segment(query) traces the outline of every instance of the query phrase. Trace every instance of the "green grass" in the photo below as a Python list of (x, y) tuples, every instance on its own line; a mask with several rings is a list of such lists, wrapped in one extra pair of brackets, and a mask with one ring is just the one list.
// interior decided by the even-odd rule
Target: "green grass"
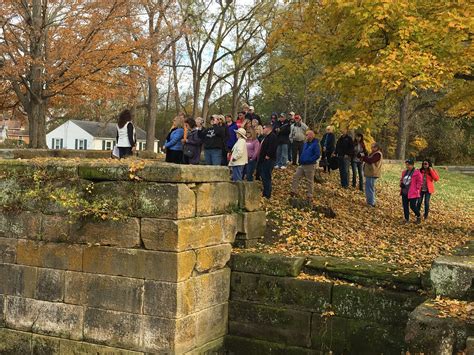
[[(435, 193), (436, 199), (442, 201), (446, 206), (450, 206), (455, 209), (473, 210), (474, 202), (474, 176), (448, 171), (443, 168), (435, 168), (440, 177), (439, 181), (435, 183)], [(385, 164), (383, 167), (383, 172), (380, 181), (385, 184), (398, 188), (401, 173), (405, 166), (404, 164)]]

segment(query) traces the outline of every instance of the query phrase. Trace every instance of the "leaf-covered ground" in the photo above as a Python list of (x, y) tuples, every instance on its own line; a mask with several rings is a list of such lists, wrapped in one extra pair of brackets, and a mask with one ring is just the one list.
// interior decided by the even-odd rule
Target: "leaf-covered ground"
[[(327, 181), (323, 184), (314, 184), (314, 204), (329, 206), (336, 212), (336, 218), (330, 219), (311, 211), (305, 211), (291, 208), (288, 203), (291, 181), (295, 168), (291, 167), (285, 170), (274, 170), (274, 190), (272, 199), (264, 202), (267, 213), (267, 235), (264, 241), (255, 249), (263, 252), (293, 255), (320, 255), (383, 261), (395, 264), (406, 271), (426, 271), (437, 256), (449, 254), (453, 249), (465, 243), (472, 236), (474, 196), (474, 177), (453, 173), (440, 169), (441, 180), (436, 185), (436, 193), (432, 196), (430, 218), (419, 225), (412, 223), (403, 226), (403, 213), (399, 191), (399, 178), (402, 166), (386, 164), (383, 176), (377, 183), (377, 208), (366, 207), (364, 193), (354, 189), (342, 189), (339, 184), (339, 171), (332, 172), (329, 178), (324, 174)], [(301, 197), (304, 197), (304, 185), (300, 184)]]

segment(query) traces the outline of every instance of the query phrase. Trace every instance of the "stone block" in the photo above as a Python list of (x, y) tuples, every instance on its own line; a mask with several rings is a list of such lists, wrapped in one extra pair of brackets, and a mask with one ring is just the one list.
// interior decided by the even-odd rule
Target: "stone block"
[(231, 258), (231, 268), (233, 271), (237, 271), (253, 273), (258, 273), (275, 276), (298, 276), (302, 268), (305, 261), (305, 257), (288, 257), (275, 254), (253, 253), (241, 253), (237, 254), (233, 254)]
[(11, 238), (35, 239), (39, 239), (40, 235), (41, 227), (41, 214), (30, 212), (22, 212), (18, 213), (0, 213), (0, 237)]
[(0, 294), (9, 295), (21, 296), (30, 298), (34, 298), (37, 276), (37, 268), (19, 265), (7, 264), (0, 264)]
[(140, 350), (141, 345), (142, 327), (142, 320), (141, 316), (134, 314), (89, 308), (86, 308), (84, 318), (84, 337), (85, 341), (101, 344), (105, 344), (109, 346), (115, 346), (133, 350)]
[(326, 282), (317, 282), (310, 280), (303, 280), (285, 277), (276, 277), (264, 275), (237, 272), (233, 272), (231, 276), (231, 300), (251, 301), (274, 306), (282, 306), (286, 308), (309, 310), (309, 311), (321, 313), (327, 311), (331, 303), (331, 297), (332, 283)]
[(211, 341), (188, 352), (185, 353), (185, 355), (221, 355), (227, 353), (225, 352), (224, 343), (224, 337)]
[(223, 268), (229, 260), (231, 255), (232, 247), (230, 244), (224, 244), (220, 245), (202, 248), (196, 250), (196, 265), (195, 269), (199, 272), (207, 272)]
[(241, 237), (245, 238), (247, 236), (237, 234), (236, 241), (232, 244), (234, 248), (246, 249), (250, 248), (254, 248), (258, 246), (259, 242), (261, 242), (262, 238), (246, 239), (240, 239)]
[(72, 272), (66, 272), (65, 293), (65, 302), (78, 305), (82, 305), (90, 307), (134, 313), (141, 313), (144, 281), (143, 280), (112, 276)]
[(364, 320), (352, 319), (336, 317), (323, 317), (319, 314), (313, 314), (311, 328), (312, 348), (319, 350), (326, 354), (330, 352), (340, 354), (399, 354), (404, 353), (405, 346), (404, 341), (404, 325), (394, 326), (371, 322)]
[(31, 340), (33, 334), (4, 328), (0, 328), (0, 354), (16, 355), (20, 355), (31, 354)]
[[(155, 161), (144, 161), (145, 165), (134, 174), (145, 181), (153, 182), (170, 183), (178, 182), (181, 183), (190, 183), (216, 181), (228, 181), (228, 170), (224, 167), (207, 166), (179, 165)], [(130, 164), (122, 162), (116, 162), (110, 163), (81, 161), (78, 167), (78, 173), (81, 178), (89, 180), (109, 181), (114, 180), (129, 180), (129, 174)], [(139, 155), (149, 154), (150, 153), (140, 151)], [(151, 156), (152, 160), (157, 157)], [(148, 159), (150, 156), (142, 157)]]
[(261, 199), (261, 190), (259, 184), (252, 182), (242, 181), (234, 184), (236, 184), (238, 188), (239, 203), (239, 207), (244, 210), (249, 212), (254, 211), (260, 210), (262, 208)]
[(35, 294), (36, 299), (55, 302), (59, 301), (63, 301), (64, 297), (64, 271), (62, 270), (49, 269), (39, 268), (37, 271), (37, 280)]
[(4, 315), (4, 295), (1, 295), (0, 293), (0, 328), (5, 326)]
[(196, 320), (196, 332), (195, 345), (200, 346), (205, 344), (212, 340), (219, 338), (224, 337), (227, 331), (228, 321), (228, 304), (226, 301), (225, 303), (214, 306), (201, 311), (195, 314)]
[(282, 343), (274, 342), (270, 342), (252, 338), (230, 335), (225, 336), (225, 349), (231, 354), (238, 354), (259, 355), (263, 354), (272, 355), (323, 355), (323, 353), (312, 349), (292, 346)]
[(467, 299), (472, 292), (474, 276), (474, 264), (472, 256), (441, 256), (434, 261), (430, 271), (430, 277), (435, 293), (440, 296), (459, 299)]
[(266, 215), (265, 211), (256, 211), (254, 212), (245, 212), (237, 214), (238, 226), (238, 239), (251, 239), (260, 238), (264, 236), (266, 227)]
[(297, 346), (306, 347), (310, 347), (310, 331), (311, 313), (275, 307), (260, 305), (248, 302), (234, 301), (230, 301), (229, 306), (229, 333), (233, 335), (254, 338)]
[(194, 288), (196, 294), (195, 299), (195, 311), (201, 310), (217, 304), (225, 303), (229, 299), (230, 279), (230, 268), (225, 268), (211, 273), (201, 275), (193, 278)]
[(426, 299), (414, 292), (398, 292), (345, 285), (334, 285), (332, 296), (332, 307), (336, 315), (341, 317), (348, 318), (362, 319), (375, 322), (387, 324), (406, 324), (407, 319), (410, 312)]
[(168, 318), (178, 318), (186, 316), (194, 312), (196, 300), (195, 284), (193, 278), (186, 281), (177, 283), (173, 282), (152, 281), (146, 280), (144, 286), (144, 292), (143, 313), (149, 315)]
[(42, 220), (41, 235), (41, 239), (45, 241), (52, 242), (66, 242), (64, 241), (80, 242), (70, 238), (70, 221), (69, 217), (65, 216), (53, 215), (43, 215)]
[(201, 217), (187, 219), (175, 220), (157, 219), (143, 218), (141, 222), (141, 237), (144, 243), (146, 249), (152, 250), (169, 251), (182, 251), (220, 244), (224, 241), (232, 237), (227, 236), (235, 230), (235, 221), (232, 225), (233, 220), (224, 215), (219, 216)]
[(234, 213), (232, 214), (228, 214), (224, 215), (224, 235), (222, 241), (224, 243), (233, 243), (235, 240), (237, 233), (237, 215), (238, 214)]
[(32, 337), (31, 344), (32, 350), (32, 354), (37, 355), (61, 355), (60, 348), (60, 338), (44, 336), (33, 334)]
[[(466, 340), (474, 331), (474, 323), (472, 320), (464, 321), (458, 318), (442, 316), (439, 311), (430, 305), (428, 301), (415, 309), (410, 315), (406, 326), (405, 335), (405, 340), (411, 353), (440, 354), (454, 354), (461, 353), (466, 347)], [(465, 354), (472, 354), (468, 352)]]
[(105, 346), (90, 343), (60, 339), (60, 355), (84, 355), (88, 354), (101, 355), (143, 355), (143, 352), (138, 352)]
[(320, 256), (310, 256), (306, 264), (305, 268), (318, 273), (327, 273), (336, 277), (364, 284), (382, 285), (386, 284), (391, 285), (395, 284), (403, 287), (412, 286), (415, 290), (421, 287), (421, 279), (419, 274), (415, 272), (405, 273), (401, 273), (398, 267), (395, 265), (374, 261), (346, 259), (336, 257)]
[(83, 307), (60, 303), (55, 303), (30, 299), (11, 296), (7, 296), (6, 301), (6, 323), (9, 328), (26, 331), (30, 331), (34, 333), (56, 336), (78, 340), (82, 339), (83, 316)]
[(17, 240), (16, 239), (4, 238), (0, 238), (0, 263), (15, 263), (16, 261)]
[(94, 185), (94, 192), (92, 198), (98, 200), (111, 199), (119, 206), (130, 216), (135, 217), (143, 217), (162, 218), (177, 219), (194, 217), (195, 213), (195, 196), (193, 191), (185, 184), (164, 184), (148, 182), (137, 183), (129, 181), (118, 181), (110, 182), (99, 182)]
[(17, 248), (17, 263), (27, 265), (48, 268), (61, 269), (77, 271), (82, 270), (82, 247), (75, 245), (48, 243), (25, 240), (19, 240)]
[(181, 354), (193, 348), (195, 343), (196, 333), (196, 317), (194, 315), (178, 319), (171, 319), (155, 317), (143, 317), (143, 346), (141, 350), (152, 353), (166, 353)]
[(118, 247), (131, 248), (140, 247), (140, 222), (138, 218), (127, 218), (119, 221), (108, 220), (104, 221), (99, 221), (87, 220), (74, 223), (70, 229), (70, 240), (76, 242), (81, 242), (94, 245), (113, 246)]
[(227, 213), (237, 210), (239, 206), (238, 193), (238, 189), (236, 185), (231, 183), (221, 182), (223, 183), (206, 183), (198, 185), (195, 189), (196, 195), (196, 216), (206, 216)]
[(194, 251), (189, 251), (177, 253), (173, 252), (164, 252), (106, 247), (89, 247), (84, 249), (83, 268), (84, 272), (139, 278), (162, 281), (171, 281), (176, 282), (185, 280), (190, 277), (195, 265), (196, 258)]

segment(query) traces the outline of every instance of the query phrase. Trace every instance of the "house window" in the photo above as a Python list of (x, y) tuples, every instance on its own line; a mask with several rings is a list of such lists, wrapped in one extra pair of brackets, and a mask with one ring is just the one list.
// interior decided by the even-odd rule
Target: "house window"
[(75, 139), (75, 149), (78, 150), (87, 150), (87, 140), (85, 139)]
[(142, 151), (146, 149), (146, 142), (138, 142), (138, 150)]
[(112, 150), (112, 149), (115, 145), (115, 141), (113, 140), (102, 140), (102, 150)]
[(62, 149), (63, 147), (63, 139), (61, 138), (52, 138), (52, 149)]

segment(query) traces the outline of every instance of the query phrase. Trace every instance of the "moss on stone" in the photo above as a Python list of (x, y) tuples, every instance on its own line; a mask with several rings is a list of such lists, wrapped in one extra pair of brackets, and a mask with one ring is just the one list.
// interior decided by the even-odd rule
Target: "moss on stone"
[(298, 276), (302, 268), (305, 261), (305, 257), (290, 257), (274, 254), (252, 253), (241, 253), (232, 255), (231, 261), (231, 265), (232, 270), (237, 271), (253, 273), (259, 273), (267, 275), (280, 276)]

